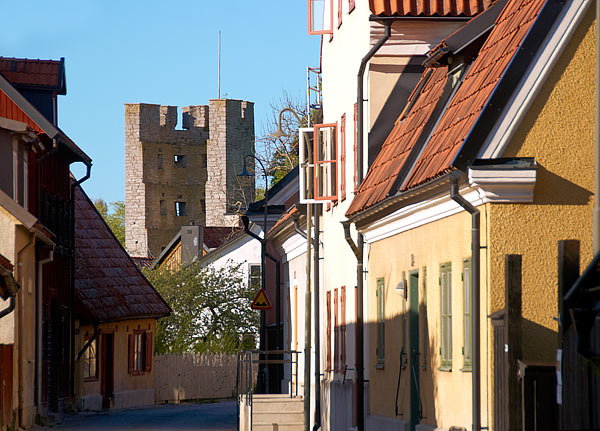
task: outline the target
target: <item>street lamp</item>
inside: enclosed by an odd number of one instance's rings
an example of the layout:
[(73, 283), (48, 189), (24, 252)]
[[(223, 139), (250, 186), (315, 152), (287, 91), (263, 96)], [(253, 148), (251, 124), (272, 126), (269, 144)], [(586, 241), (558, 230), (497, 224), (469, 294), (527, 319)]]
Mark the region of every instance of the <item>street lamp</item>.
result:
[(302, 125), (302, 121), (299, 115), (291, 108), (287, 107), (280, 110), (280, 111), (278, 115), (278, 121), (277, 126), (278, 124), (277, 130), (270, 135), (272, 137), (276, 138), (280, 138), (285, 136), (289, 136), (289, 134), (288, 134), (283, 131), (281, 126), (282, 122), (282, 117), (283, 113), (287, 111), (292, 113), (295, 117), (300, 125), (301, 123)]
[[(243, 170), (237, 175), (241, 177), (253, 177), (256, 173), (249, 173), (247, 169), (247, 162), (248, 158), (253, 158), (260, 166), (263, 172), (265, 179), (264, 212), (263, 227), (263, 237), (261, 241), (261, 288), (266, 294), (266, 243), (267, 225), (268, 203), (268, 176), (267, 171), (259, 158), (252, 154), (247, 154), (243, 160)], [(259, 351), (265, 351), (265, 310), (260, 310), (260, 328)], [(259, 375), (264, 376), (264, 364), (260, 362), (259, 369)]]

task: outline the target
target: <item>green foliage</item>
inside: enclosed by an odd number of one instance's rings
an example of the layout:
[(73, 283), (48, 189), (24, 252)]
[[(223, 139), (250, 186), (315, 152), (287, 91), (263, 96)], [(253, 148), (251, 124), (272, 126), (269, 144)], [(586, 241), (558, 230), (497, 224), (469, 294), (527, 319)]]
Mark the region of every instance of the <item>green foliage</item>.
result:
[[(93, 203), (116, 237), (123, 246), (125, 246), (125, 205), (123, 201), (116, 201), (108, 204), (102, 199), (96, 199)], [(109, 206), (111, 210), (109, 213)]]
[(229, 264), (222, 268), (207, 267), (203, 268), (197, 263), (193, 263), (175, 272), (165, 268), (144, 271), (145, 275), (171, 307), (173, 311), (170, 316), (160, 319), (157, 324), (155, 348), (155, 353), (180, 353), (184, 352), (229, 353), (255, 348), (254, 340), (258, 332), (258, 314), (249, 307), (256, 291), (247, 282), (241, 269), (242, 264)]

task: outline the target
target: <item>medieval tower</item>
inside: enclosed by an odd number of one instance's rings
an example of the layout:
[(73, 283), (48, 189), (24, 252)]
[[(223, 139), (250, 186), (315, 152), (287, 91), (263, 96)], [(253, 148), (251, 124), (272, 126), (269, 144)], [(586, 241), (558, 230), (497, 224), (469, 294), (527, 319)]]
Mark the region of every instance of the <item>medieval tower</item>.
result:
[(182, 130), (176, 129), (177, 119), (177, 107), (138, 103), (125, 105), (125, 224), (126, 248), (132, 256), (157, 256), (183, 225), (195, 224), (205, 226), (236, 226), (238, 222), (238, 211), (254, 199), (254, 179), (242, 180), (236, 175), (242, 171), (244, 155), (254, 154), (254, 115), (252, 102), (227, 99), (210, 100), (208, 106), (190, 106), (182, 108)]

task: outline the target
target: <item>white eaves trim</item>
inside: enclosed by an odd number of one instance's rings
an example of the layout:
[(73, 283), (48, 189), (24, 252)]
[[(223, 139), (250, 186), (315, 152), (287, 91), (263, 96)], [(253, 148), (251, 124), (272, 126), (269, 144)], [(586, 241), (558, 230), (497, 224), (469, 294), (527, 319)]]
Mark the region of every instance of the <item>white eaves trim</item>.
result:
[(533, 60), (530, 66), (492, 130), (489, 134), (477, 157), (483, 159), (497, 158), (501, 156), (526, 113), (554, 67), (592, 2), (591, 0), (568, 0)]
[(297, 233), (294, 233), (282, 243), (281, 248), (283, 250), (282, 263), (288, 262), (303, 254), (307, 252), (307, 240)]
[(469, 168), (468, 175), (469, 182), (472, 186), (477, 188), (482, 195), (483, 202), (508, 203), (525, 203), (533, 201), (534, 188), (536, 183), (537, 171), (535, 167), (528, 169), (511, 170), (501, 169), (483, 169)]
[[(534, 191), (536, 180), (536, 167), (528, 169), (469, 169), (469, 185), (460, 189), (460, 194), (475, 207), (488, 203), (528, 203), (533, 201)], [(361, 230), (367, 244), (372, 243), (462, 212), (463, 208), (450, 198), (450, 191), (448, 187), (448, 192), (442, 195), (406, 206), (378, 220)]]

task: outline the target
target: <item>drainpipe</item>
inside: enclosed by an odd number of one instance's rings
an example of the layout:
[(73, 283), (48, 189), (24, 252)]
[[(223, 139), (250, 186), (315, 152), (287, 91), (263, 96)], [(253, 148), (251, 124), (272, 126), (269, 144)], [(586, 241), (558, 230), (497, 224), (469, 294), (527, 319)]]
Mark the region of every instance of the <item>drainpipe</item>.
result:
[(313, 203), (307, 205), (307, 244), (306, 267), (306, 279), (305, 302), (305, 346), (304, 353), (305, 357), (304, 378), (304, 431), (310, 431), (310, 393), (311, 375), (310, 371), (311, 357), (311, 244), (312, 236), (311, 231)]
[(42, 413), (41, 409), (42, 389), (42, 326), (42, 294), (43, 272), (43, 265), (52, 262), (54, 259), (54, 251), (50, 249), (48, 258), (38, 261), (37, 276), (36, 299), (36, 362), (35, 388), (35, 393), (37, 412), (40, 416)]
[(317, 431), (320, 427), (321, 423), (320, 412), (321, 408), (320, 403), (321, 392), (320, 383), (321, 379), (320, 366), (320, 286), (319, 273), (320, 267), (319, 263), (320, 256), (319, 251), (320, 223), (320, 215), (319, 206), (315, 205), (314, 210), (314, 224), (313, 261), (314, 269), (313, 274), (314, 298), (315, 344), (315, 369), (314, 373), (315, 377), (315, 407), (313, 431)]
[[(15, 320), (15, 324), (17, 344), (17, 355), (19, 359), (17, 373), (18, 377), (17, 394), (18, 405), (17, 414), (19, 424), (22, 424), (24, 400), (24, 390), (23, 386), (24, 384), (23, 367), (24, 363), (23, 358), (23, 330), (24, 326), (22, 321), (23, 319), (23, 294), (20, 299), (21, 305), (16, 312)], [(18, 280), (23, 289), (24, 285), (22, 274), (22, 267), (23, 263), (21, 257), (25, 250), (32, 246), (35, 246), (36, 233), (32, 232), (30, 241), (22, 247), (17, 253), (16, 258), (17, 256)], [(10, 303), (8, 308), (0, 312), (0, 319), (13, 311), (16, 306), (16, 293), (10, 297)]]
[(472, 321), (472, 431), (481, 431), (481, 406), (480, 402), (481, 384), (480, 357), (480, 289), (479, 280), (480, 282), (480, 212), (459, 194), (457, 179), (452, 177), (451, 182), (450, 197), (472, 215), (472, 267), (471, 276), (473, 316)]
[[(357, 259), (357, 325), (356, 329), (357, 347), (356, 369), (357, 381), (357, 427), (358, 431), (365, 431), (365, 426), (364, 373), (364, 364), (363, 291), (363, 256), (364, 242), (363, 235), (359, 232), (355, 243), (350, 235), (349, 224), (343, 223), (346, 240), (352, 249)], [(363, 178), (363, 165), (364, 115), (364, 75), (369, 61), (391, 36), (391, 28), (393, 21), (389, 20), (384, 22), (385, 30), (384, 34), (362, 59), (359, 69), (357, 79), (357, 146), (356, 159), (357, 181), (360, 184)]]
[(75, 396), (75, 357), (74, 353), (75, 347), (75, 321), (74, 317), (75, 299), (75, 217), (75, 198), (74, 194), (75, 188), (91, 177), (91, 162), (86, 164), (86, 173), (81, 179), (74, 181), (71, 185), (71, 253), (72, 253), (70, 269), (71, 282), (70, 297), (70, 374), (70, 395)]
[(595, 256), (600, 250), (600, 24), (600, 0), (596, 0), (596, 77), (595, 100), (595, 165), (594, 169), (595, 189), (593, 215), (593, 251)]

